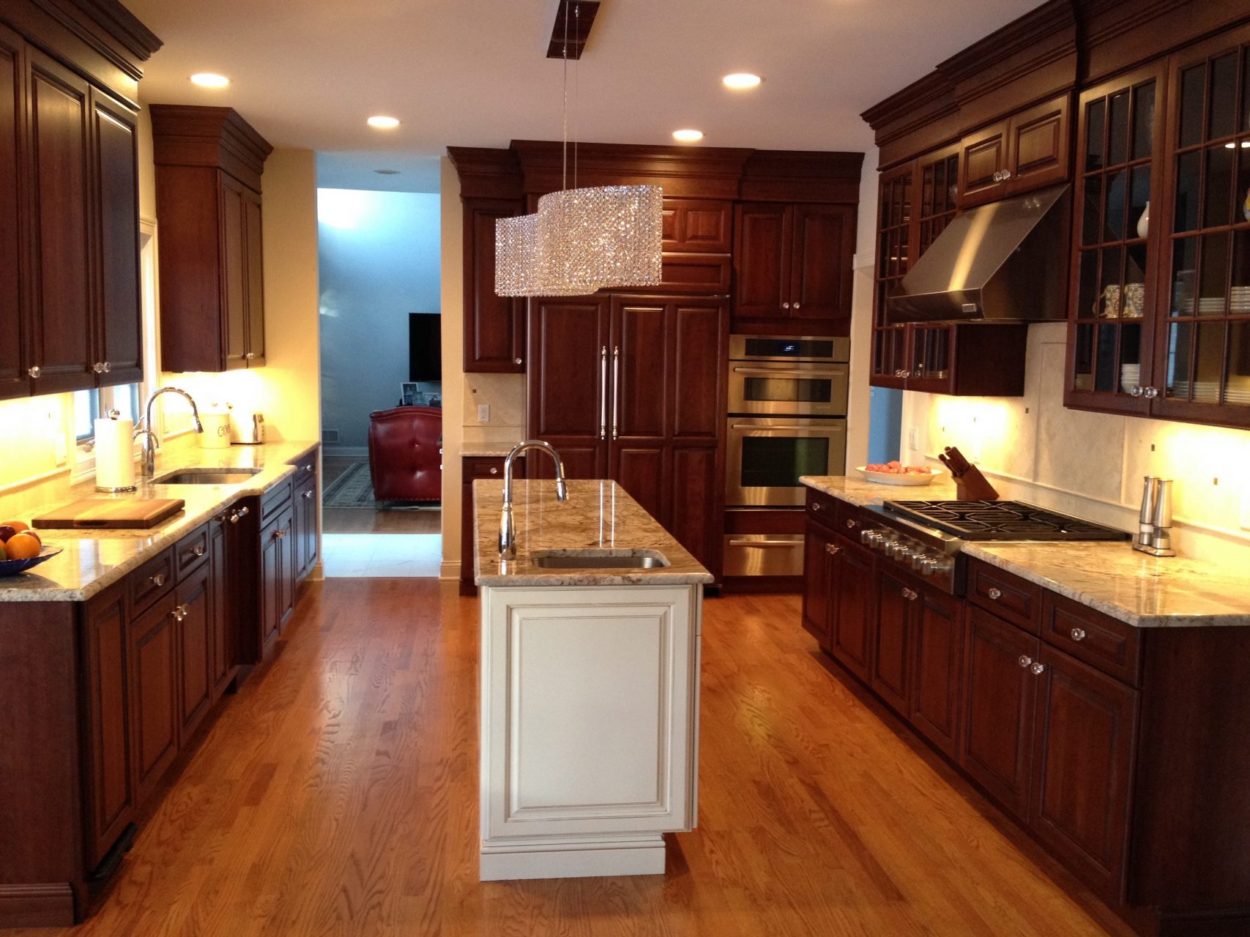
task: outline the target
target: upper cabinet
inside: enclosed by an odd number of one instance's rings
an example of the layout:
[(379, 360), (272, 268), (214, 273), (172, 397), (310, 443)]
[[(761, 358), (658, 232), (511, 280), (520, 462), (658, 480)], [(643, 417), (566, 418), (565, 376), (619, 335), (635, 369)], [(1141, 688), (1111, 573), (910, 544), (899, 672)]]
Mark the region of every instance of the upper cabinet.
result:
[(162, 368), (171, 371), (217, 371), (265, 364), (261, 179), (264, 163), (273, 148), (231, 108), (151, 105), (158, 212), (161, 234), (161, 336)]
[[(141, 379), (141, 320), (138, 251), (138, 202), (135, 95), (141, 63), (161, 44), (124, 10), (111, 12), (106, 23), (89, 7), (17, 0), (0, 10), (0, 397), (63, 392)], [(107, 67), (100, 49), (110, 51)]]
[(963, 138), (960, 145), (961, 153), (958, 198), (959, 207), (964, 208), (1041, 188), (1066, 180), (1069, 174), (1070, 95), (1064, 94), (1039, 105), (1025, 109)]

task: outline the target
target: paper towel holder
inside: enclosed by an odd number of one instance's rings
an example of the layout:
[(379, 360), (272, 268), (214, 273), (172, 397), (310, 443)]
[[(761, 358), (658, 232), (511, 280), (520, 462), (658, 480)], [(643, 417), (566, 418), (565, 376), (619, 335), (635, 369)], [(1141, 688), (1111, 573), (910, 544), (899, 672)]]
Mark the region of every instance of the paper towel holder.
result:
[[(95, 490), (101, 493), (123, 493), (136, 491), (138, 487), (136, 483), (124, 486), (104, 486), (97, 484)], [(109, 419), (115, 421), (119, 419), (121, 413), (116, 409), (111, 409), (106, 412), (105, 416)]]

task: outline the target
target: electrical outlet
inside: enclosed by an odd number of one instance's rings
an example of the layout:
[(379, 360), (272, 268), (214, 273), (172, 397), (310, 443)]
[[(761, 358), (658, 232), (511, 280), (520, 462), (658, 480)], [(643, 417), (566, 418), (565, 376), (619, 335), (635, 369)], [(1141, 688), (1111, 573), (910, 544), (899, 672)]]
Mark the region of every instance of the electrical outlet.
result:
[(488, 423), (490, 420), (490, 404), (479, 404), (477, 407), (477, 418), (479, 423)]

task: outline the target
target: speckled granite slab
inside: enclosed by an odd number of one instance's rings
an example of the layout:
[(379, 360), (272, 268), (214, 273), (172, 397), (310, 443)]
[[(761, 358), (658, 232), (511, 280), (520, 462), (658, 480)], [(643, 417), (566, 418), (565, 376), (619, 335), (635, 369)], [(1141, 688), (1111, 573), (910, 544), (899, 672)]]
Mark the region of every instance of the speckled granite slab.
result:
[[(1177, 557), (1155, 558), (1133, 551), (1127, 543), (1087, 542), (1029, 542), (997, 543), (966, 543), (963, 552), (1136, 627), (1183, 627), (1250, 626), (1250, 570), (1231, 564), (1223, 567)], [(949, 479), (936, 479), (931, 486), (912, 488), (882, 486), (851, 477), (832, 476), (803, 477), (801, 482), (816, 490), (863, 507), (884, 501), (923, 498), (935, 500), (955, 497), (955, 486)]]
[(463, 444), (461, 451), (461, 457), (506, 457), (517, 443), (511, 442), (475, 442)]
[[(514, 480), (513, 512), (517, 535), (517, 559), (509, 561), (500, 560), (497, 547), (503, 487), (496, 479), (474, 481), (475, 555), (475, 583), (480, 586), (584, 586), (690, 584), (713, 582), (712, 575), (615, 482), (604, 480), (569, 480), (567, 502), (557, 501), (552, 480)], [(551, 569), (533, 565), (534, 554), (587, 550), (618, 555), (646, 555), (658, 551), (670, 562), (667, 567), (652, 569)]]
[[(296, 471), (292, 463), (311, 451), (316, 443), (282, 442), (253, 446), (233, 446), (228, 449), (201, 450), (187, 447), (170, 456), (157, 458), (156, 477), (187, 467), (256, 468), (261, 470), (242, 483), (229, 485), (160, 485), (143, 482), (135, 493), (112, 495), (98, 494), (89, 482), (76, 497), (111, 498), (182, 498), (185, 502), (184, 510), (159, 526), (141, 530), (57, 530), (38, 531), (46, 543), (62, 547), (64, 552), (26, 573), (0, 579), (0, 602), (82, 601), (90, 598), (181, 538), (237, 500), (260, 493)], [(63, 502), (39, 506), (26, 514), (23, 521)]]

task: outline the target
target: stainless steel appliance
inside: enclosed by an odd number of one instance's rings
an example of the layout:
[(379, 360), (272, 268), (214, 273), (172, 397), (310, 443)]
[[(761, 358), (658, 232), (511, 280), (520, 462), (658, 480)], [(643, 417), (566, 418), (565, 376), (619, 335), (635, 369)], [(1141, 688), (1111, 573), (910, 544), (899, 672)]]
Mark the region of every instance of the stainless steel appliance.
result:
[(841, 417), (846, 415), (849, 368), (849, 338), (828, 338), (731, 335), (730, 343), (728, 412), (732, 414), (789, 415)]
[(971, 541), (1063, 541), (1128, 540), (1130, 535), (1124, 532), (1020, 502), (1009, 501), (888, 501), (879, 506), (864, 509), (875, 515), (876, 523), (860, 532), (860, 541), (898, 566), (919, 574), (942, 590), (957, 595), (964, 593), (962, 544)]
[(723, 574), (727, 577), (752, 576), (790, 576), (801, 575), (803, 564), (804, 534), (764, 533), (744, 534), (729, 534), (724, 537), (724, 553)]
[(798, 478), (803, 475), (838, 475), (844, 472), (846, 441), (846, 422), (844, 418), (763, 417), (729, 416), (728, 421), (726, 460), (726, 507), (758, 507), (801, 506), (805, 499), (805, 491)]

